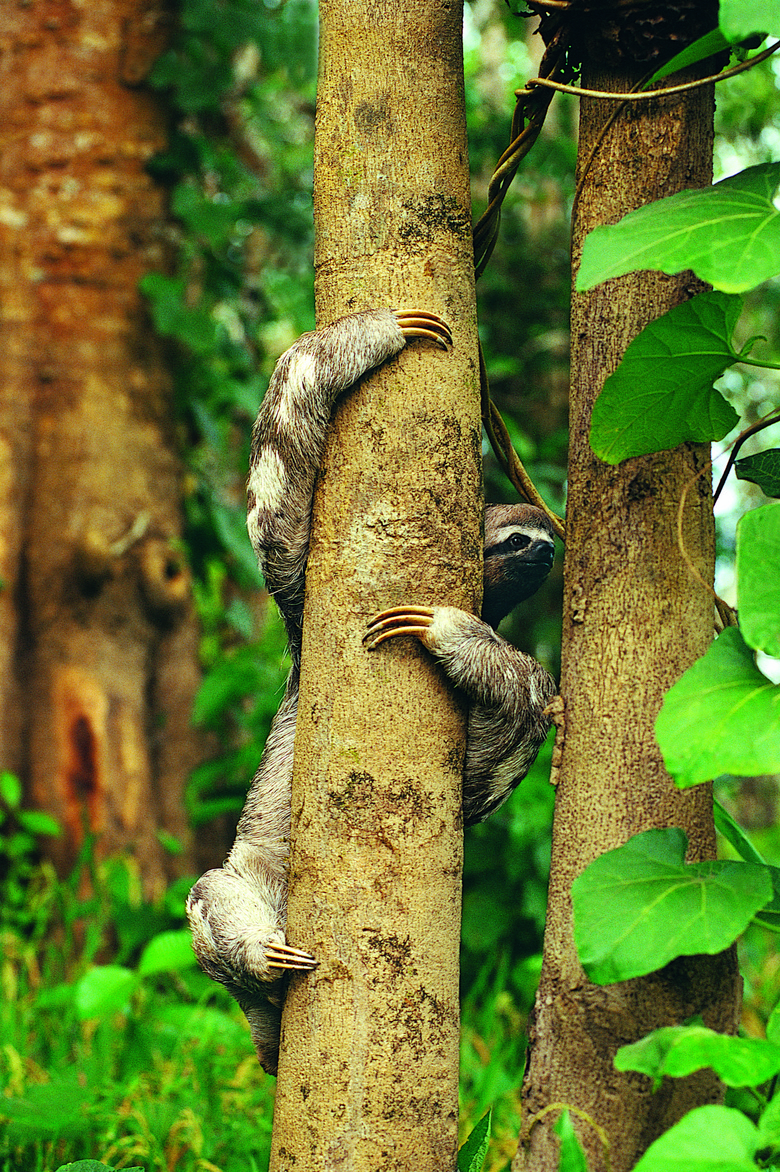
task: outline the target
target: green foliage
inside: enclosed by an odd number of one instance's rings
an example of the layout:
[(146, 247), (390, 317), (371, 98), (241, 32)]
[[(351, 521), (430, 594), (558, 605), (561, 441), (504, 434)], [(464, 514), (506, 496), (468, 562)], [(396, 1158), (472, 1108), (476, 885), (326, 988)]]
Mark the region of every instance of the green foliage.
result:
[[(737, 531), (738, 608), (740, 617), (740, 628), (748, 646), (771, 656), (780, 657), (780, 578), (775, 574), (767, 573), (767, 568), (780, 565), (780, 503), (776, 502), (751, 511), (740, 519)], [(780, 714), (775, 708), (775, 720), (780, 719)]]
[[(751, 356), (754, 338), (738, 349), (731, 340), (744, 303), (733, 292), (753, 287), (780, 266), (780, 222), (773, 201), (780, 173), (780, 163), (754, 167), (707, 190), (685, 192), (639, 209), (616, 224), (589, 234), (579, 278), (585, 286), (640, 265), (654, 265), (670, 272), (687, 265), (722, 291), (700, 295), (649, 324), (629, 346), (620, 366), (607, 381), (594, 409), (590, 441), (596, 454), (609, 463), (686, 443), (723, 438), (739, 419), (735, 411), (711, 384), (736, 362), (778, 369), (778, 363), (761, 361)], [(766, 263), (761, 268), (751, 253), (760, 241)], [(749, 215), (744, 210), (750, 195), (754, 205)], [(728, 186), (728, 190), (715, 198), (712, 193)], [(680, 207), (661, 207), (681, 199)], [(766, 237), (772, 224), (776, 235)], [(633, 255), (626, 260), (623, 248)]]
[(700, 1069), (711, 1068), (729, 1088), (764, 1084), (780, 1072), (780, 1048), (763, 1039), (734, 1037), (720, 1034), (700, 1024), (658, 1028), (635, 1044), (620, 1047), (615, 1058), (615, 1068), (621, 1071), (633, 1070), (645, 1074), (653, 1080), (655, 1090), (659, 1087), (664, 1076), (684, 1077)]
[(720, 0), (719, 11), (719, 26), (728, 40), (735, 42), (756, 33), (777, 35), (780, 31), (780, 6), (776, 0)]
[[(592, 979), (603, 982), (619, 981), (660, 968), (676, 956), (717, 952), (734, 942), (753, 918), (776, 930), (780, 925), (780, 870), (767, 865), (732, 818), (716, 804), (716, 824), (744, 862), (685, 864), (685, 836), (677, 829), (649, 831), (596, 860), (574, 883), (575, 931), (580, 958)], [(728, 627), (667, 694), (655, 728), (666, 764), (680, 787), (699, 783), (725, 771), (747, 776), (780, 770), (780, 690), (755, 666), (755, 650), (777, 654), (780, 604), (776, 573), (767, 573), (767, 567), (778, 564), (780, 505), (772, 503), (748, 514), (739, 521), (738, 594), (742, 631)], [(659, 1030), (617, 1054), (617, 1068), (639, 1070), (658, 1083), (664, 1076), (681, 1077), (705, 1067), (713, 1068), (729, 1086), (755, 1086), (780, 1073), (779, 1030), (768, 1027), (767, 1040), (725, 1038), (696, 1023)], [(755, 1167), (754, 1157), (780, 1156), (780, 1103), (765, 1108), (757, 1126), (732, 1107), (699, 1108), (653, 1143), (636, 1167), (664, 1172), (680, 1166), (711, 1169)], [(705, 1134), (717, 1128), (715, 1142), (705, 1142)]]
[(474, 1127), (492, 1105), (492, 1137), (487, 1167), (490, 1172), (503, 1172), (516, 1150), (521, 1114), (519, 1082), (525, 1061), (525, 1027), (539, 979), (550, 854), (550, 830), (554, 792), (548, 781), (552, 737), (522, 784), (500, 810), (486, 822), (468, 829), (465, 836), (463, 929), (461, 951), (462, 1020), (460, 1058), (460, 1109), (463, 1128)]
[(548, 782), (553, 737), (552, 733), (524, 782), (499, 811), (487, 821), (467, 829), (464, 846), (464, 880), (461, 965), (464, 985), (468, 987), (479, 980), (485, 955), (503, 956), (509, 968), (508, 981), (518, 1003), (524, 1010), (530, 1007), (536, 983), (536, 974), (528, 969), (527, 960), (540, 952), (546, 905), (550, 852), (550, 829), (555, 792)]
[(702, 659), (698, 660), (667, 693), (656, 726), (656, 733), (667, 767), (680, 787), (698, 784), (724, 772), (746, 776), (777, 772), (780, 768), (780, 687), (771, 683), (756, 667), (753, 654), (738, 629), (728, 628), (721, 633)]
[(167, 94), (175, 123), (168, 150), (151, 161), (150, 170), (171, 187), (171, 209), (179, 225), (173, 273), (148, 273), (141, 283), (158, 333), (173, 340), (177, 402), (189, 472), (185, 500), (186, 538), (195, 579), (194, 591), (203, 629), (201, 656), (207, 672), (196, 706), (196, 721), (219, 734), (221, 757), (195, 770), (188, 793), (191, 818), (198, 825), (222, 814), (237, 816), (258, 763), (285, 674), (277, 615), (263, 617), (255, 602), (262, 584), (246, 531), (244, 492), (251, 426), (277, 355), (312, 323), (311, 111), (315, 76), (316, 11), (310, 0), (290, 0), (282, 6), (246, 0), (183, 0), (176, 39), (154, 66), (151, 82)]
[(18, 776), (4, 770), (0, 776), (0, 825), (4, 831), (0, 839), (0, 854), (4, 855), (10, 860), (29, 853), (35, 847), (35, 841), (38, 836), (57, 836), (62, 832), (59, 824), (49, 815), (41, 811), (23, 810), (22, 805), (22, 786)]
[(73, 983), (57, 985), (47, 990), (43, 1000), (48, 1004), (62, 1006), (71, 1002), (79, 1021), (104, 1020), (118, 1013), (129, 1013), (132, 998), (144, 979), (163, 973), (173, 973), (195, 968), (196, 962), (192, 947), (191, 934), (187, 928), (168, 930), (154, 935), (144, 947), (136, 968), (115, 964), (100, 964), (90, 968)]
[(460, 1149), (458, 1155), (457, 1172), (481, 1172), (487, 1152), (490, 1137), (491, 1113), (489, 1110), (476, 1126)]
[(577, 278), (577, 290), (585, 290), (605, 280), (639, 269), (656, 269), (673, 274), (691, 268), (697, 276), (725, 293), (741, 293), (780, 273), (780, 215), (773, 201), (780, 181), (780, 163), (759, 164), (708, 188), (684, 191), (634, 210), (614, 225), (598, 227), (587, 237)]
[(274, 607), (268, 611), (264, 628), (259, 638), (240, 646), (220, 648), (211, 667), (204, 675), (194, 706), (194, 722), (214, 731), (220, 737), (222, 752), (218, 758), (196, 767), (191, 776), (188, 791), (188, 807), (192, 824), (197, 826), (220, 814), (241, 810), (245, 798), (248, 780), (254, 775), (269, 728), (281, 700), (289, 664), (286, 658), (284, 627)]
[(301, 88), (311, 81), (315, 32), (312, 3), (288, 2), (281, 13), (279, 3), (256, 4), (255, 0), (185, 0), (180, 7), (180, 35), (176, 43), (157, 60), (153, 74), (153, 83), (170, 90), (176, 106), (185, 113), (208, 112), (220, 114), (224, 95), (231, 92), (236, 84), (234, 61), (236, 56), (248, 43), (261, 46), (267, 71), (272, 74), (284, 69), (292, 83)]
[(687, 441), (699, 442), (722, 439), (739, 420), (736, 411), (711, 384), (729, 367), (741, 359), (730, 340), (742, 307), (742, 299), (717, 292), (704, 294), (682, 304), (651, 323), (631, 342), (618, 369), (607, 379), (592, 413), (591, 445), (598, 457), (613, 465), (629, 457), (667, 449)]
[(57, 822), (49, 815), (43, 812), (24, 809), (22, 805), (22, 787), (18, 776), (4, 770), (0, 775), (0, 882), (3, 886), (0, 901), (0, 932), (6, 929), (36, 934), (42, 879), (39, 861), (39, 838), (58, 835), (62, 832)]
[(780, 686), (771, 683), (755, 664), (754, 651), (776, 655), (780, 649), (780, 596), (777, 573), (767, 573), (767, 566), (777, 566), (780, 547), (780, 503), (771, 503), (741, 517), (738, 528), (738, 595), (741, 630), (725, 629), (700, 661), (696, 662), (667, 693), (655, 727), (666, 765), (680, 787), (699, 783), (724, 772), (747, 776), (780, 771)]
[(734, 468), (737, 478), (757, 484), (767, 496), (775, 498), (780, 497), (780, 450), (775, 447), (735, 461)]
[(574, 1130), (571, 1120), (571, 1113), (567, 1110), (563, 1110), (555, 1124), (554, 1129), (560, 1140), (560, 1148), (558, 1172), (587, 1172), (587, 1162)]
[(461, 952), (462, 1022), (460, 1058), (461, 1082), (461, 1119), (473, 1126), (493, 1106), (491, 1154), (488, 1163), (491, 1172), (503, 1172), (516, 1147), (521, 1113), (519, 1083), (525, 1060), (525, 1027), (539, 979), (550, 856), (550, 830), (555, 790), (548, 784), (552, 736), (521, 786), (490, 820), (466, 830), (464, 849), (463, 922)]
[(621, 847), (600, 856), (575, 880), (572, 889), (576, 946), (581, 962), (592, 981), (607, 984), (654, 972), (679, 955), (715, 954), (728, 947), (772, 898), (772, 884), (766, 868), (739, 862), (725, 861), (685, 864), (687, 841), (682, 829), (655, 829), (636, 835)]
[[(514, 974), (505, 954), (488, 953), (477, 976), (469, 983), (462, 1000), (462, 1018), (460, 1056), (460, 1106), (462, 1122), (473, 1125), (493, 1106), (492, 1132), (497, 1145), (502, 1137), (509, 1137), (510, 1149), (516, 1145), (517, 1127), (520, 1116), (519, 1082), (524, 1063), (526, 1014), (519, 1010), (514, 987)], [(533, 971), (533, 987), (538, 984), (540, 957)]]
[[(265, 1165), (269, 1151), (273, 1084), (256, 1063), (246, 1022), (228, 994), (195, 968), (189, 933), (184, 927), (184, 894), (191, 880), (175, 885), (158, 904), (143, 902), (136, 868), (125, 858), (97, 864), (87, 849), (80, 867), (64, 884), (47, 875), (47, 899), (39, 901), (35, 936), (6, 927), (2, 933), (0, 1020), (0, 1168), (7, 1172), (46, 1172), (69, 1160), (88, 1167), (140, 1165), (147, 1172), (175, 1167), (182, 1172), (197, 1172), (208, 1165), (232, 1172)], [(88, 875), (92, 893), (87, 897), (79, 896)]]
[(80, 1020), (98, 1019), (110, 1016), (117, 1012), (128, 1012), (130, 997), (135, 990), (137, 983), (135, 972), (125, 966), (113, 965), (100, 965), (84, 974), (72, 989), (60, 987), (59, 992), (72, 992), (76, 1014)]
[(652, 1144), (634, 1167), (634, 1172), (678, 1172), (683, 1168), (688, 1172), (755, 1172), (756, 1166), (754, 1159), (759, 1150), (759, 1131), (740, 1111), (725, 1106), (705, 1105), (690, 1112)]
[[(555, 122), (543, 132), (502, 205), (500, 243), (478, 283), (479, 331), (493, 400), (501, 411), (516, 449), (546, 500), (559, 511), (563, 510), (567, 452), (566, 388), (568, 384), (568, 320), (571, 274), (570, 270), (568, 209), (574, 190), (576, 104), (567, 100), (558, 107)], [(506, 148), (514, 90), (535, 70), (528, 43), (528, 22), (511, 15), (503, 6), (466, 5), (466, 107), (475, 219), (484, 208), (490, 174)], [(492, 501), (516, 500), (516, 496), (485, 443), (483, 447), (486, 499)], [(545, 607), (558, 619), (560, 585), (554, 581), (535, 600), (525, 624), (526, 640), (531, 627), (538, 640), (536, 620)], [(504, 44), (505, 54), (498, 74), (495, 70), (495, 45)], [(557, 649), (561, 641), (557, 631), (548, 643)]]

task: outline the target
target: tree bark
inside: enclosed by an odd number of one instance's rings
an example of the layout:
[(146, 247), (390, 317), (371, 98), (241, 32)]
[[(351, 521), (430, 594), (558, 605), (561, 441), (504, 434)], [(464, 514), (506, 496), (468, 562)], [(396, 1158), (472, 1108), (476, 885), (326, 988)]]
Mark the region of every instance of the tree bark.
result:
[(455, 347), (447, 355), (425, 343), (411, 345), (393, 362), (360, 384), (338, 408), (317, 495), (308, 574), (295, 766), (288, 939), (313, 951), (321, 963), (314, 976), (293, 983), (285, 1006), (271, 1169), (405, 1170), (454, 1169), (457, 1149), (458, 1007), (461, 853), (460, 780), (465, 744), (463, 715), (433, 664), (411, 639), (369, 654), (360, 643), (366, 621), (380, 609), (406, 602), (479, 606), (481, 588), (480, 424), (467, 151), (464, 117), (460, 3), (328, 0), (321, 4), (320, 70), (315, 147), (316, 299), (319, 325), (350, 311), (384, 305), (437, 311), (453, 328)]
[[(711, 1071), (668, 1081), (654, 1094), (648, 1078), (614, 1071), (614, 1051), (657, 1027), (700, 1013), (711, 1028), (733, 1033), (738, 1011), (738, 980), (734, 956), (682, 958), (649, 977), (602, 988), (587, 982), (573, 944), (570, 889), (574, 878), (596, 857), (650, 827), (682, 826), (688, 835), (690, 862), (715, 856), (710, 786), (678, 792), (664, 769), (653, 729), (664, 692), (709, 645), (713, 631), (713, 599), (687, 570), (676, 541), (677, 506), (683, 489), (690, 485), (682, 523), (686, 548), (706, 581), (713, 580), (714, 532), (709, 475), (692, 482), (710, 454), (704, 445), (690, 445), (609, 467), (593, 456), (588, 439), (592, 403), (631, 339), (650, 321), (700, 289), (687, 273), (675, 278), (641, 271), (574, 295), (572, 310), (572, 375), (562, 681), (566, 724), (557, 790), (552, 865), (543, 968), (531, 1034), (530, 1064), (524, 1087), (524, 1122), (514, 1171), (557, 1167), (557, 1139), (551, 1131), (562, 1105), (575, 1107), (574, 1121), (592, 1170), (628, 1170), (652, 1141), (694, 1105), (717, 1100), (721, 1088)], [(585, 234), (601, 223), (614, 222), (631, 209), (682, 189), (709, 184), (711, 178), (713, 97), (709, 87), (685, 96), (626, 106), (600, 142), (600, 135), (614, 108), (607, 102), (582, 100), (579, 154), (580, 193), (574, 221), (574, 273)], [(583, 71), (583, 87), (623, 91), (633, 88), (645, 68), (619, 74), (590, 66)], [(608, 1159), (597, 1128), (607, 1137)], [(591, 169), (584, 167), (595, 145)]]
[(188, 718), (198, 678), (197, 635), (181, 543), (180, 470), (176, 457), (170, 380), (137, 288), (141, 274), (164, 263), (165, 199), (144, 166), (166, 143), (165, 109), (142, 82), (165, 41), (166, 9), (148, 0), (95, 0), (86, 6), (44, 1), (4, 6), (0, 126), (0, 290), (5, 306), (0, 351), (0, 444), (2, 448), (0, 594), (0, 764), (23, 775), (29, 800), (59, 818), (65, 833), (51, 847), (60, 869), (68, 870), (87, 831), (96, 834), (99, 854), (132, 848), (149, 895), (161, 891), (173, 872), (190, 868), (186, 853), (175, 862), (156, 837), (160, 827), (186, 843), (188, 834), (182, 798), (184, 782), (199, 750)]

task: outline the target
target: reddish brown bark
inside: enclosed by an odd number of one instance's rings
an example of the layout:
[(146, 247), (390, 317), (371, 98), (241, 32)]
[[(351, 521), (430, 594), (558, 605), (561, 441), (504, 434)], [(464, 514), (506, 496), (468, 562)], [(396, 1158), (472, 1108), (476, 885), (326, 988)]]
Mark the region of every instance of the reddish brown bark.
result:
[(0, 292), (5, 306), (0, 366), (0, 533), (0, 571), (5, 587), (0, 597), (0, 766), (22, 773), (31, 801), (58, 817), (66, 831), (52, 849), (59, 866), (67, 868), (86, 830), (97, 832), (101, 853), (129, 847), (137, 854), (149, 892), (159, 889), (172, 868), (155, 834), (159, 826), (186, 840), (181, 788), (197, 753), (188, 718), (197, 681), (197, 646), (186, 565), (180, 552), (180, 476), (171, 424), (171, 386), (137, 286), (142, 273), (164, 264), (165, 199), (144, 168), (167, 141), (164, 109), (143, 80), (164, 43), (167, 11), (147, 0), (44, 1), (4, 5), (0, 32)]

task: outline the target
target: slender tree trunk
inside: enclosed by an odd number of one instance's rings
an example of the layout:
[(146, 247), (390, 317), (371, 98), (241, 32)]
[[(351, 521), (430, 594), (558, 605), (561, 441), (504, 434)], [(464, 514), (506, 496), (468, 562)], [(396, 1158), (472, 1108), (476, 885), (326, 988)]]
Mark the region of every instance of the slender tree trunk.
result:
[[(557, 1139), (551, 1132), (562, 1104), (581, 1113), (573, 1118), (593, 1171), (630, 1169), (649, 1143), (693, 1106), (718, 1099), (719, 1085), (711, 1072), (666, 1082), (655, 1095), (647, 1078), (613, 1070), (615, 1049), (656, 1028), (700, 1013), (711, 1028), (734, 1030), (738, 1005), (738, 979), (733, 956), (683, 958), (648, 977), (605, 988), (589, 984), (580, 967), (572, 938), (571, 883), (591, 860), (649, 827), (682, 826), (689, 836), (691, 862), (715, 855), (710, 787), (678, 792), (664, 769), (652, 729), (664, 692), (711, 643), (713, 624), (713, 599), (688, 572), (676, 542), (676, 515), (681, 493), (709, 457), (705, 446), (690, 445), (609, 467), (594, 457), (587, 438), (593, 401), (630, 341), (646, 323), (699, 290), (688, 274), (672, 278), (642, 271), (573, 296), (571, 434), (565, 579), (562, 695), (565, 701), (565, 735), (557, 792), (552, 867), (543, 970), (532, 1029), (530, 1066), (524, 1088), (525, 1118), (515, 1170), (557, 1168)], [(574, 222), (574, 272), (585, 234), (598, 224), (614, 221), (633, 208), (684, 188), (707, 185), (711, 178), (713, 97), (709, 88), (684, 97), (625, 107), (600, 140), (612, 104), (583, 100), (579, 150), (581, 187)], [(706, 474), (688, 492), (683, 523), (686, 548), (706, 580), (713, 580), (714, 542), (711, 491)], [(590, 66), (583, 73), (584, 87), (628, 91), (646, 70), (619, 74)], [(602, 1129), (610, 1145), (608, 1159), (596, 1128)], [(595, 146), (592, 167), (584, 165)]]
[(165, 40), (165, 8), (146, 0), (96, 0), (76, 6), (45, 0), (3, 6), (0, 96), (0, 286), (4, 321), (0, 360), (0, 447), (2, 451), (0, 574), (0, 766), (22, 773), (31, 800), (60, 819), (65, 833), (51, 848), (61, 868), (69, 867), (87, 830), (97, 834), (100, 853), (131, 847), (139, 861), (148, 893), (161, 890), (174, 865), (156, 837), (159, 827), (187, 841), (182, 788), (198, 750), (188, 720), (197, 679), (197, 639), (186, 568), (180, 550), (180, 472), (175, 455), (171, 395), (165, 364), (136, 287), (141, 274), (163, 263), (165, 196), (145, 171), (146, 162), (166, 144), (165, 110), (142, 82)]
[(365, 623), (379, 609), (406, 602), (478, 606), (481, 587), (480, 425), (466, 135), (464, 117), (460, 4), (433, 0), (326, 0), (321, 5), (321, 52), (315, 154), (316, 297), (320, 325), (348, 311), (384, 305), (437, 311), (453, 328), (455, 347), (448, 355), (426, 343), (413, 346), (346, 397), (337, 414), (316, 503), (308, 579), (294, 780), (289, 939), (314, 951), (321, 964), (313, 976), (292, 984), (285, 1008), (271, 1169), (430, 1170), (454, 1169), (457, 1143), (458, 975), (461, 859), (460, 778), (465, 742), (462, 714), (434, 666), (412, 640), (368, 654), (360, 643)]

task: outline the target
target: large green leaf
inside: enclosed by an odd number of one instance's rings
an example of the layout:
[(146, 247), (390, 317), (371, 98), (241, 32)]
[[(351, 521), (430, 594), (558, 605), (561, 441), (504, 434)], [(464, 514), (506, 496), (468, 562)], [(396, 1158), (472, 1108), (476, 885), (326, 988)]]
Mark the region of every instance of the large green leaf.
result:
[[(747, 645), (775, 657), (780, 657), (780, 500), (751, 511), (741, 516), (737, 529), (737, 559), (738, 605), (741, 630)], [(776, 710), (776, 719), (780, 722), (780, 710)]]
[(652, 1077), (657, 1088), (664, 1076), (683, 1077), (699, 1069), (712, 1068), (727, 1086), (735, 1087), (760, 1085), (780, 1072), (780, 1048), (763, 1039), (733, 1037), (718, 1033), (702, 1025), (661, 1027), (634, 1044), (621, 1047), (615, 1056), (614, 1063), (618, 1071), (634, 1070)]
[(703, 657), (696, 662), (666, 694), (654, 729), (666, 766), (679, 787), (691, 786), (725, 773), (753, 776), (780, 771), (780, 687), (771, 683), (756, 667), (753, 654), (736, 628), (728, 628), (722, 632)]
[(739, 1110), (723, 1106), (709, 1104), (694, 1109), (653, 1143), (635, 1165), (633, 1172), (756, 1172), (754, 1156), (758, 1148), (758, 1131), (751, 1121)]
[(780, 3), (776, 0), (720, 0), (719, 11), (719, 26), (728, 40), (735, 42), (757, 33), (779, 35), (780, 31)]
[(671, 448), (687, 441), (702, 442), (722, 439), (739, 420), (736, 411), (711, 384), (738, 359), (731, 345), (731, 337), (742, 307), (741, 298), (720, 293), (706, 293), (678, 306), (649, 324), (629, 345), (618, 369), (607, 379), (592, 413), (590, 441), (595, 454), (608, 463), (615, 464), (630, 457)]
[(638, 269), (654, 269), (673, 274), (690, 268), (701, 278), (723, 292), (738, 293), (751, 289), (780, 272), (780, 214), (773, 202), (780, 179), (780, 163), (759, 164), (708, 188), (684, 191), (634, 210), (616, 224), (596, 228), (585, 240), (576, 288), (583, 291), (603, 281)]
[(765, 868), (740, 862), (717, 861), (694, 864), (684, 863), (687, 841), (683, 830), (673, 828), (643, 832), (629, 840), (626, 844), (597, 858), (575, 881), (572, 888), (575, 941), (581, 962), (591, 980), (601, 985), (626, 980), (661, 968), (675, 957), (700, 953), (715, 954), (727, 947), (742, 933), (757, 911), (772, 898), (772, 886)]

